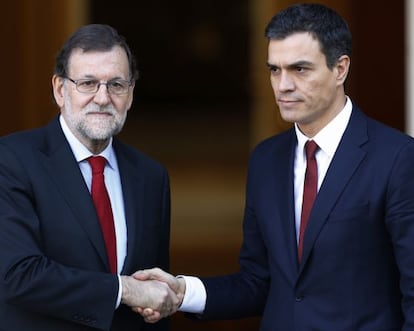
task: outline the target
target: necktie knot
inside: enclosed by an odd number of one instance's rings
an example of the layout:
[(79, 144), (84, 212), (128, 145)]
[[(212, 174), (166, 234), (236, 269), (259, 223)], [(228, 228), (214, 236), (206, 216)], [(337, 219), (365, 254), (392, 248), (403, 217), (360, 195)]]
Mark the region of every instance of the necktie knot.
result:
[(93, 156), (87, 159), (91, 167), (93, 175), (94, 174), (103, 174), (105, 165), (106, 165), (106, 160), (104, 157), (100, 156)]
[(317, 150), (318, 150), (319, 147), (314, 140), (308, 140), (305, 144), (305, 151), (307, 160), (314, 158)]

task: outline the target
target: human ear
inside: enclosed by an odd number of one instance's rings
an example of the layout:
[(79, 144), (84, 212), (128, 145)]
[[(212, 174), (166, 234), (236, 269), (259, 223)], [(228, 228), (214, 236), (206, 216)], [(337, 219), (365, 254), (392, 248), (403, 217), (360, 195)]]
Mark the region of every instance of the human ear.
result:
[(56, 104), (61, 108), (63, 107), (64, 103), (64, 94), (63, 96), (64, 90), (64, 80), (62, 77), (55, 75), (53, 75), (52, 80), (53, 94)]
[(135, 84), (135, 80), (133, 80), (131, 85), (130, 88), (128, 99), (127, 108), (128, 111), (131, 108), (133, 100), (133, 95)]
[(350, 59), (348, 55), (342, 55), (338, 60), (335, 66), (336, 74), (336, 78), (338, 82), (342, 85), (345, 81), (349, 72), (350, 64)]

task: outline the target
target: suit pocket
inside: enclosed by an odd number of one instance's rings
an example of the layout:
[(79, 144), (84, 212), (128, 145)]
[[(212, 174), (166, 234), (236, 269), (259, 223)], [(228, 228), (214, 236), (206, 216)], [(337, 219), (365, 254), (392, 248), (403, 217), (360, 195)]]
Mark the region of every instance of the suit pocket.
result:
[(328, 222), (342, 222), (357, 221), (361, 221), (367, 219), (368, 219), (369, 213), (369, 203), (364, 204), (356, 206), (353, 206), (341, 209), (334, 209), (331, 213), (328, 218)]

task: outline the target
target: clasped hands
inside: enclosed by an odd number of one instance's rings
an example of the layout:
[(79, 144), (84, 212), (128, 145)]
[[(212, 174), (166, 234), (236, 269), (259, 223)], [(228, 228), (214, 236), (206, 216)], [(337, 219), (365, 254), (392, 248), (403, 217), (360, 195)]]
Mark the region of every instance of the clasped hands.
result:
[(181, 305), (185, 292), (185, 282), (183, 278), (177, 278), (169, 274), (158, 268), (154, 268), (136, 272), (130, 276), (121, 276), (122, 282), (122, 294), (121, 303), (128, 305), (135, 312), (141, 314), (145, 321), (149, 323), (154, 323), (165, 317), (169, 316), (175, 313)]

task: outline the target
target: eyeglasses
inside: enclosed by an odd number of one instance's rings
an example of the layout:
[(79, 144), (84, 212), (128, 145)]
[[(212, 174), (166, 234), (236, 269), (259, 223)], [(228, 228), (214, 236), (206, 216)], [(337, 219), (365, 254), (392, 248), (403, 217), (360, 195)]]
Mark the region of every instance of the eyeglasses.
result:
[(106, 85), (107, 89), (110, 94), (117, 95), (122, 95), (127, 94), (132, 83), (131, 81), (124, 80), (120, 79), (116, 79), (110, 80), (106, 82), (102, 82), (96, 79), (84, 79), (74, 80), (68, 77), (64, 77), (76, 85), (76, 88), (78, 92), (86, 94), (92, 94), (97, 93), (101, 85)]

